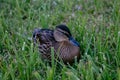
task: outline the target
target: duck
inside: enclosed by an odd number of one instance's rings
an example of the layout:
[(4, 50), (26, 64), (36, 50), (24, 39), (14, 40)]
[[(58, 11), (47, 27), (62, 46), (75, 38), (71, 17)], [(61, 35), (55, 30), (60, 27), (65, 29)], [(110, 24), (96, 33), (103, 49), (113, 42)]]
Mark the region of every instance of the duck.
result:
[(63, 24), (59, 24), (59, 26), (58, 24), (54, 30), (48, 29), (35, 29), (33, 32), (33, 41), (35, 45), (38, 44), (38, 49), (40, 53), (42, 59), (49, 60), (50, 62), (51, 58), (51, 48), (55, 49), (54, 50), (55, 59), (62, 60), (64, 64), (65, 63), (70, 63), (70, 64), (74, 62), (75, 58), (78, 60), (79, 60), (81, 56), (80, 55), (80, 45), (73, 37), (68, 27), (67, 26)]

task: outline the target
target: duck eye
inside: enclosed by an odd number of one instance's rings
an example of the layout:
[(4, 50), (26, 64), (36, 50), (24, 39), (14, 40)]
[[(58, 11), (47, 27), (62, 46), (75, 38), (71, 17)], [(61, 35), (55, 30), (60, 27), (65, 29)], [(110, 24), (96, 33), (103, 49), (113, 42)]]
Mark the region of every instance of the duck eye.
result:
[(68, 37), (70, 37), (69, 33), (61, 30), (57, 30), (62, 33)]
[(68, 33), (64, 32), (64, 33), (67, 37), (71, 37), (70, 36)]

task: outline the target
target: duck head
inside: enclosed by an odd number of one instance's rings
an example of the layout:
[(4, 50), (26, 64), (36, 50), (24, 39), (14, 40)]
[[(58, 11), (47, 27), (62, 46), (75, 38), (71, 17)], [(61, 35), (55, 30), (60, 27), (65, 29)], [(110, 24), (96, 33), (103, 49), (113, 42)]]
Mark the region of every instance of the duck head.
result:
[(54, 37), (56, 41), (60, 42), (64, 41), (68, 41), (75, 46), (76, 46), (80, 47), (79, 43), (73, 38), (71, 33), (67, 26), (62, 24), (55, 27), (57, 28), (54, 30)]

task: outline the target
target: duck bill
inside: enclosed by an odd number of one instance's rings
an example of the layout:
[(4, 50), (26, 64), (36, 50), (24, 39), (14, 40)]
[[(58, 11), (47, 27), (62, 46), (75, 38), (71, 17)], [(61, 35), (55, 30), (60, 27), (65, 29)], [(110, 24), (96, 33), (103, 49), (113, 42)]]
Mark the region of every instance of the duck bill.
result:
[(75, 46), (76, 46), (80, 47), (79, 43), (72, 37), (69, 38), (69, 39), (71, 43)]

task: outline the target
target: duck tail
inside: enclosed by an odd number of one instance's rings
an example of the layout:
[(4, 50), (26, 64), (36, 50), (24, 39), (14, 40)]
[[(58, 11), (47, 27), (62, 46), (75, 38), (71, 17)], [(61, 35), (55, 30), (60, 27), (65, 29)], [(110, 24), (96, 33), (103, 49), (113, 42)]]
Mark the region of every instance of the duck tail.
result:
[(38, 41), (41, 33), (41, 29), (34, 29), (33, 34), (33, 42), (35, 46), (37, 42), (37, 39)]

